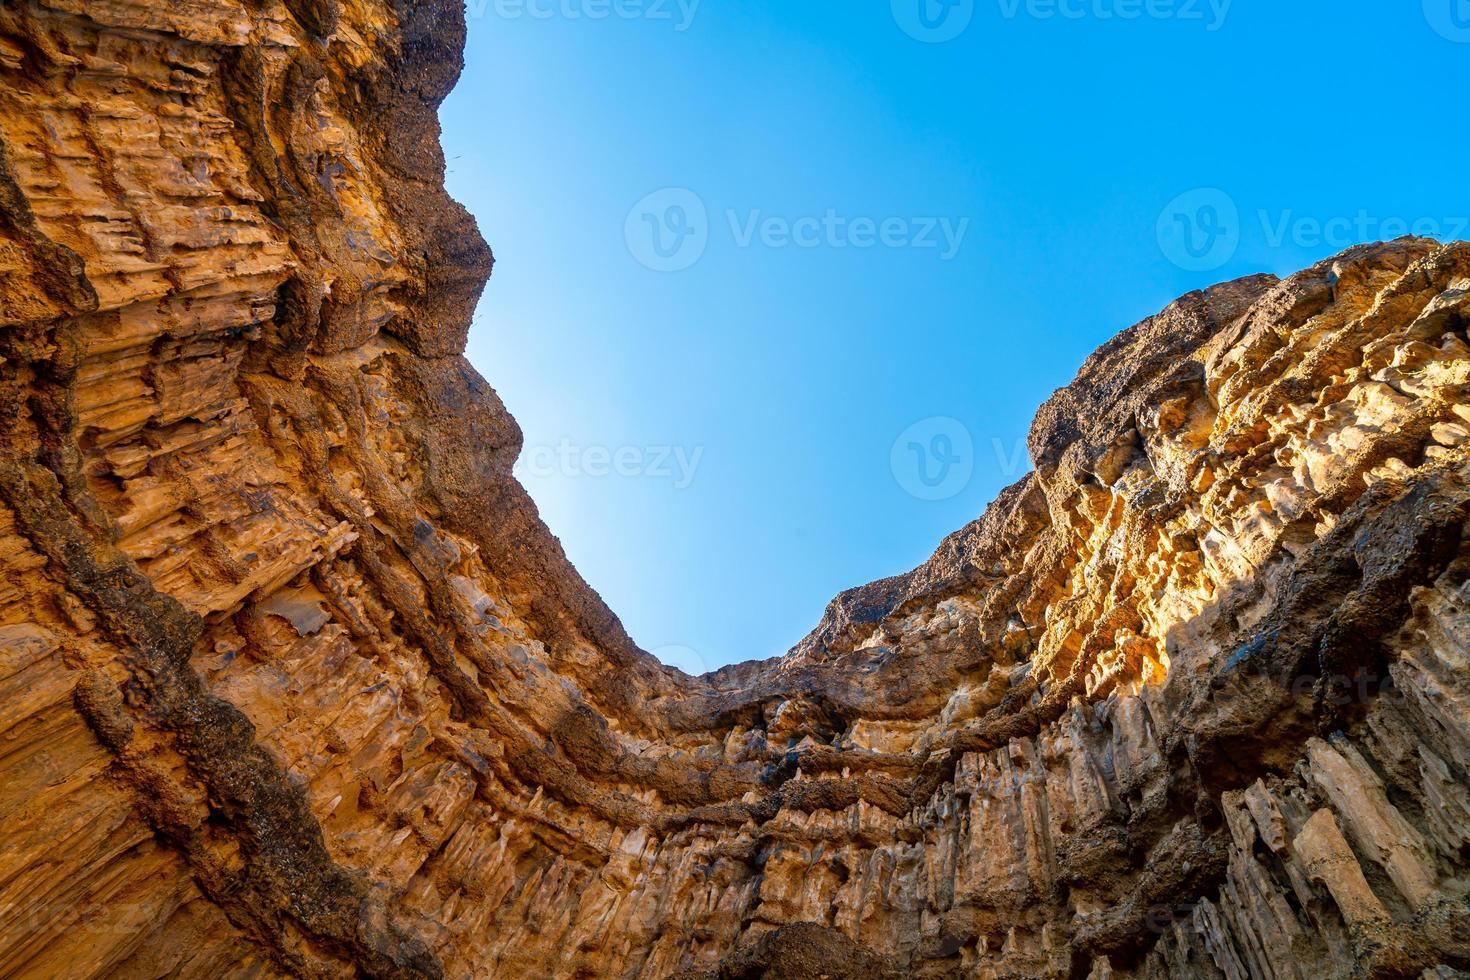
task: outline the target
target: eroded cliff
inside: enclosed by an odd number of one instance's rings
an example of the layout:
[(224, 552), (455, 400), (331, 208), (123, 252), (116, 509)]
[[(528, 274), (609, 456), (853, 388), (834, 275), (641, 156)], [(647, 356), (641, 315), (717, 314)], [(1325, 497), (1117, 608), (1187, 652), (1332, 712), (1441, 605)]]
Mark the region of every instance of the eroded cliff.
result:
[(456, 78), (465, 23), (454, 0), (27, 0), (0, 4), (0, 706), (0, 976), (602, 977), (745, 976), (1451, 976), (1470, 967), (1470, 487), (1470, 246), (1415, 239), (1356, 249), (1284, 281), (1259, 276), (1189, 295), (1110, 342), (1041, 410), (1029, 442), (1036, 468), (916, 571), (839, 596), (816, 631), (785, 657), (690, 679), (640, 653), (570, 566), (510, 473), (520, 431), (459, 351), (492, 259), (467, 215), (444, 196), (434, 108)]

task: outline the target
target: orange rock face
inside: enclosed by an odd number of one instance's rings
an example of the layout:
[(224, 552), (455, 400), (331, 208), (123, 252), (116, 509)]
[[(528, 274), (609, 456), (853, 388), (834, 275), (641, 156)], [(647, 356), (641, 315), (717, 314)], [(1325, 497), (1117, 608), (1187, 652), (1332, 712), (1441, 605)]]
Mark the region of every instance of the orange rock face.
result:
[(0, 933), (0, 977), (1452, 977), (1470, 967), (1470, 463), (1470, 246), (1409, 239), (1356, 249), (1284, 281), (1259, 276), (1189, 295), (1105, 345), (1041, 410), (1029, 441), (1037, 468), (914, 572), (846, 593), (789, 655), (692, 679), (653, 661), (578, 577), (510, 474), (521, 434), (459, 351), (492, 259), (467, 215), (444, 196), (434, 108), (456, 78), (465, 22), (455, 0), (20, 0), (0, 6)]

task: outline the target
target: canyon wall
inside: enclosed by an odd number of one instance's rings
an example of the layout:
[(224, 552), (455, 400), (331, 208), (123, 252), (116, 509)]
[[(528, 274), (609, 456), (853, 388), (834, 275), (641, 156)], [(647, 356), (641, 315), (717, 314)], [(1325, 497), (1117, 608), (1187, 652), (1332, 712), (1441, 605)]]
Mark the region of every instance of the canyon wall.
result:
[(1455, 977), (1470, 965), (1470, 246), (1413, 239), (1357, 248), (1284, 281), (1258, 276), (1189, 295), (1108, 343), (1041, 409), (1029, 440), (1035, 469), (915, 571), (838, 596), (815, 631), (784, 657), (690, 678), (647, 657), (575, 572), (511, 475), (521, 433), (460, 351), (492, 258), (468, 216), (444, 195), (435, 108), (457, 78), (465, 24), (455, 0), (7, 0), (0, 12), (0, 977)]

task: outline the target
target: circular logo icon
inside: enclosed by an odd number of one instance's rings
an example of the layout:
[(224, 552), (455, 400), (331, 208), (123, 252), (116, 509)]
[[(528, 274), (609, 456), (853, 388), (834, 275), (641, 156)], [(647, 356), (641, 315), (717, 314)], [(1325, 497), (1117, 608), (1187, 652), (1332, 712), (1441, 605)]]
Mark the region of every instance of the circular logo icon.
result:
[(1163, 254), (1177, 266), (1188, 271), (1203, 272), (1217, 270), (1230, 261), (1238, 250), (1241, 239), (1241, 225), (1238, 208), (1234, 200), (1222, 190), (1203, 188), (1190, 191), (1175, 198), (1162, 212), (1157, 222), (1157, 239)]
[(970, 24), (975, 12), (975, 0), (891, 0), (892, 14), (899, 27), (913, 39), (926, 43), (940, 43), (952, 40), (964, 32)]
[(1470, 43), (1470, 0), (1423, 0), (1423, 10), (1429, 24), (1439, 34), (1452, 42), (1461, 43)]
[(962, 492), (969, 484), (973, 475), (975, 459), (972, 435), (964, 424), (954, 418), (944, 417), (931, 417), (918, 422), (904, 430), (894, 442), (890, 454), (891, 470), (898, 484), (913, 497), (928, 501), (937, 501), (951, 498)]
[(666, 188), (644, 197), (630, 210), (625, 223), (625, 240), (632, 255), (645, 267), (660, 272), (678, 272), (693, 266), (703, 256), (709, 240), (709, 225), (706, 207), (699, 196), (686, 188)]
[(681, 645), (665, 645), (648, 652), (664, 665), (674, 667), (693, 677), (697, 677), (709, 672), (709, 668), (699, 653), (692, 648)]

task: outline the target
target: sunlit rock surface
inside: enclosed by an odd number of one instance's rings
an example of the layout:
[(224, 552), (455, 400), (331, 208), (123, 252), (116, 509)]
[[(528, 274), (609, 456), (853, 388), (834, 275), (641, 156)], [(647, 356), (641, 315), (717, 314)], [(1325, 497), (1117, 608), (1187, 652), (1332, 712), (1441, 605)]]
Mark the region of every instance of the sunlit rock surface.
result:
[(450, 0), (21, 0), (0, 5), (0, 906), (0, 977), (46, 977), (1451, 977), (1470, 967), (1470, 487), (1470, 247), (1415, 239), (1356, 249), (1285, 281), (1259, 276), (1190, 295), (1104, 346), (1040, 412), (1029, 441), (1036, 468), (913, 573), (839, 596), (818, 628), (786, 657), (689, 679), (643, 655), (573, 570), (510, 474), (521, 434), (459, 351), (492, 259), (467, 215), (444, 196), (434, 108), (456, 78), (465, 22)]

